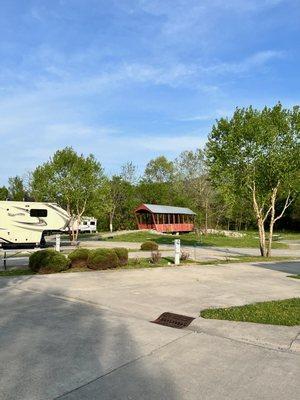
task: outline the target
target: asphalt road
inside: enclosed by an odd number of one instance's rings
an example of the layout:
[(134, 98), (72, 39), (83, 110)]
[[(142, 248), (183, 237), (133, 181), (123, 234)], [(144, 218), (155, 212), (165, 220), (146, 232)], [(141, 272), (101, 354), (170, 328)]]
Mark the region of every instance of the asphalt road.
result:
[[(199, 319), (199, 310), (203, 308), (245, 304), (250, 302), (300, 296), (300, 281), (286, 277), (286, 273), (260, 268), (253, 268), (253, 264), (233, 264), (214, 266), (193, 266), (121, 271), (109, 271), (0, 278), (0, 400), (13, 400), (83, 399), (92, 400), (144, 400), (207, 400), (226, 399), (234, 400), (247, 399), (297, 400), (300, 396), (300, 327), (284, 327)], [(191, 316), (196, 318), (189, 328), (181, 330), (161, 326), (151, 323), (163, 310)]]

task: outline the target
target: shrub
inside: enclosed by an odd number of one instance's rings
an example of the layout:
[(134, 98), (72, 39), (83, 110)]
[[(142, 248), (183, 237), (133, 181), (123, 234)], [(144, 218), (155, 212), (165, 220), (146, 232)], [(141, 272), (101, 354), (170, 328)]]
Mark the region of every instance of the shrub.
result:
[(182, 250), (181, 253), (180, 259), (184, 261), (189, 260), (190, 256), (189, 252)]
[(142, 242), (141, 249), (141, 250), (145, 250), (152, 251), (158, 250), (158, 244), (156, 242), (152, 241), (147, 241), (143, 243)]
[(162, 257), (160, 252), (158, 251), (154, 251), (156, 252), (152, 252), (151, 255), (150, 259), (150, 263), (155, 264), (159, 263), (161, 259), (161, 257)]
[(91, 251), (88, 258), (88, 262), (87, 264), (88, 268), (96, 270), (103, 270), (107, 269), (116, 268), (121, 265), (118, 257), (114, 249), (97, 249), (92, 251)]
[(119, 264), (122, 266), (124, 266), (128, 264), (128, 250), (125, 248), (114, 248), (114, 250), (119, 260)]
[(66, 271), (69, 267), (70, 261), (62, 254), (54, 250), (50, 249), (38, 251), (30, 255), (29, 260), (29, 267), (33, 272), (48, 273)]
[(71, 262), (71, 267), (76, 267), (80, 266), (81, 267), (85, 267), (87, 266), (87, 262), (90, 252), (90, 250), (83, 248), (78, 248), (70, 253), (68, 256)]

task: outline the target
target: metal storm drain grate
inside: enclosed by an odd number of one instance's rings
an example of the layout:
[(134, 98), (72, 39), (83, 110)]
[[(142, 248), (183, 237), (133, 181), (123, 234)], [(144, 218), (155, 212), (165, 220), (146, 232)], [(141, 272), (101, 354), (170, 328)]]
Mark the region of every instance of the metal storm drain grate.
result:
[(174, 328), (181, 329), (186, 327), (190, 325), (190, 324), (195, 318), (187, 316), (172, 313), (166, 312), (165, 312), (159, 316), (156, 320), (150, 322)]

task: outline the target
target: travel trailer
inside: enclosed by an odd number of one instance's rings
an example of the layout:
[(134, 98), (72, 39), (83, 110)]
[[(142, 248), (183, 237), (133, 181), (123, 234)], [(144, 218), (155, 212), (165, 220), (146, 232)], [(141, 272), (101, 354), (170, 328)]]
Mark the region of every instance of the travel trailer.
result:
[(97, 220), (96, 218), (84, 216), (84, 217), (81, 218), (81, 221), (79, 225), (78, 224), (75, 220), (72, 227), (71, 225), (72, 225), (70, 221), (70, 227), (68, 227), (64, 230), (67, 232), (73, 228), (76, 232), (78, 229), (79, 233), (92, 233), (97, 232)]
[(97, 232), (97, 219), (96, 219), (92, 217), (82, 217), (81, 224), (80, 222), (79, 228), (79, 232), (83, 233), (85, 232), (90, 233)]
[(48, 234), (52, 232), (64, 231), (69, 222), (70, 218), (67, 212), (55, 203), (28, 202), (6, 201), (0, 201), (0, 246), (5, 247), (27, 247), (38, 246), (44, 242), (44, 235)]

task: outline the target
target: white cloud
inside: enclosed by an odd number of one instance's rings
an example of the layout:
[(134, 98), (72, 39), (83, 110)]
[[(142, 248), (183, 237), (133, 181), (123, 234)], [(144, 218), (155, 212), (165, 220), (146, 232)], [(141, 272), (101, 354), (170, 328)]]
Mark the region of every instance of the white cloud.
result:
[(216, 63), (212, 65), (203, 67), (204, 66), (200, 66), (200, 68), (204, 73), (217, 75), (222, 74), (239, 74), (247, 72), (264, 66), (271, 60), (283, 58), (285, 55), (285, 53), (281, 51), (271, 50), (266, 50), (257, 52), (242, 60), (237, 62), (224, 62)]

